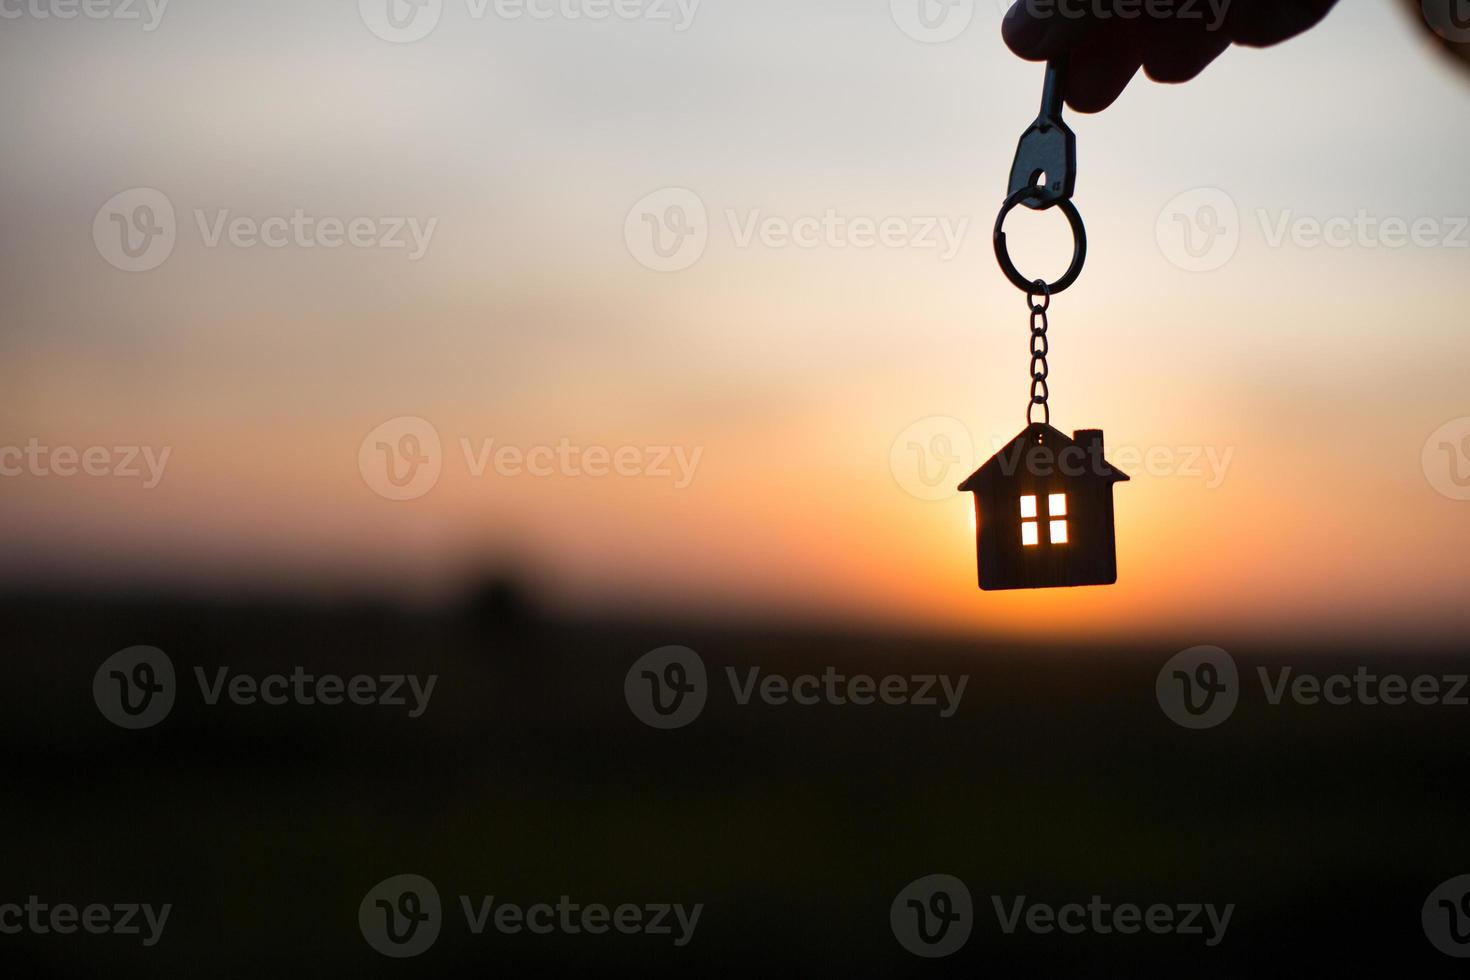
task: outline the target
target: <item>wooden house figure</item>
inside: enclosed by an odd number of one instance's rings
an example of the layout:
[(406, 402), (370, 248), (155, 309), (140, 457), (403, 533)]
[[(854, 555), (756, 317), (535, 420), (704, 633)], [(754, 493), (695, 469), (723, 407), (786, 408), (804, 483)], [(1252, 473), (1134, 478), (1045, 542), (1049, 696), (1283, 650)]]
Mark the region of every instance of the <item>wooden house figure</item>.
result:
[(1130, 479), (1104, 460), (1102, 430), (1080, 430), (1071, 439), (1046, 423), (1033, 423), (962, 483), (959, 491), (975, 493), (979, 586), (985, 591), (1115, 584), (1117, 577), (1114, 522), (1113, 485)]

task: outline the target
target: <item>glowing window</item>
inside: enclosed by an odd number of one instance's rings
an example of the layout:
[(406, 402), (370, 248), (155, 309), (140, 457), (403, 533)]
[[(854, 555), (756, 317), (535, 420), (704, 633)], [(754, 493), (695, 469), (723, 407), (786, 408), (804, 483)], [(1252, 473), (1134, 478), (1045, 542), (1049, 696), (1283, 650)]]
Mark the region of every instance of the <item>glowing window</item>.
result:
[(1036, 495), (1025, 495), (1020, 498), (1020, 512), (1023, 519), (1022, 526), (1022, 542), (1025, 547), (1036, 546), (1040, 543), (1038, 522), (1034, 519), (1038, 517), (1038, 500)]
[[(1055, 545), (1067, 544), (1069, 540), (1067, 497), (1065, 493), (1047, 494), (1048, 543)], [(1040, 518), (1037, 495), (1024, 495), (1020, 497), (1021, 533), (1023, 547), (1040, 546)]]
[(1068, 521), (1064, 519), (1067, 515), (1067, 499), (1065, 494), (1048, 494), (1049, 542), (1053, 544), (1065, 544), (1069, 541), (1068, 526)]

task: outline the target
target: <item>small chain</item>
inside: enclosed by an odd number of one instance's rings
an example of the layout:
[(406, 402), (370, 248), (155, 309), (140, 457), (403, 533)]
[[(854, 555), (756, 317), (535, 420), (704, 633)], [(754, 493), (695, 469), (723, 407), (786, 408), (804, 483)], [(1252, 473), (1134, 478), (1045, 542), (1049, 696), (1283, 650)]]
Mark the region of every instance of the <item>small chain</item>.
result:
[[(1026, 296), (1031, 316), (1030, 326), (1031, 330), (1030, 346), (1031, 354), (1031, 394), (1027, 410), (1027, 422), (1032, 425), (1035, 408), (1040, 405), (1044, 423), (1050, 424), (1048, 375), (1049, 371), (1047, 359), (1049, 349), (1047, 312), (1051, 299), (1050, 288), (1044, 280), (1036, 280)], [(1038, 296), (1042, 297), (1042, 302), (1037, 301)]]

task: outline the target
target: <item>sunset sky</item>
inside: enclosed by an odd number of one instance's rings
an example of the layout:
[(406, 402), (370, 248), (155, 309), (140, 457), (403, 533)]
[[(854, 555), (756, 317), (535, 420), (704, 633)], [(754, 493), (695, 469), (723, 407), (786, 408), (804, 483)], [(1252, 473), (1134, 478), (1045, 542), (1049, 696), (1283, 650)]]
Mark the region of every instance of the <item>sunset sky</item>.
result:
[[(907, 34), (885, 0), (705, 0), (683, 31), (675, 20), (508, 19), (448, 0), (436, 29), (412, 44), (376, 37), (355, 3), (195, 2), (169, 5), (153, 31), (136, 22), (23, 18), (0, 22), (7, 162), (0, 172), (0, 447), (144, 447), (169, 454), (160, 480), (20, 471), (0, 478), (4, 582), (435, 597), (473, 566), (504, 563), (526, 571), (557, 608), (800, 617), (985, 632), (1125, 637), (1157, 631), (1385, 629), (1413, 636), (1469, 626), (1470, 499), (1434, 465), (1441, 427), (1470, 415), (1470, 171), (1470, 79), (1430, 51), (1420, 27), (1388, 0), (1345, 2), (1319, 29), (1271, 51), (1231, 51), (1189, 86), (1138, 82), (1105, 114), (1071, 118), (1081, 146), (1078, 194), (1093, 249), (1083, 278), (1051, 306), (1053, 410), (1059, 429), (1104, 428), (1111, 456), (1134, 478), (1116, 490), (1120, 583), (1112, 588), (1005, 594), (978, 592), (969, 500), (914, 489), (905, 433), (969, 435), (946, 479), (952, 487), (1024, 425), (1028, 362), (1026, 301), (997, 271), (989, 240), (1018, 136), (1036, 114), (1042, 71), (1005, 51), (993, 0), (951, 41), (931, 44)], [(386, 500), (359, 463), (369, 433), (404, 417), (427, 420), (440, 440), (438, 483), (414, 500)], [(158, 191), (175, 211), (173, 252), (150, 271), (123, 272), (93, 234), (112, 227), (104, 205), (135, 187)], [(246, 244), (226, 223), (296, 214), (321, 222), (371, 218), (375, 244), (401, 223), (407, 248)], [(473, 472), (488, 439), (495, 447), (627, 450), (627, 474)], [(699, 202), (706, 248), (688, 269), (658, 272), (639, 202)], [(1018, 264), (1054, 276), (1068, 248), (1060, 217), (1019, 213), (1010, 228)], [(1191, 255), (1181, 244), (1177, 209), (1238, 235), (1234, 255)], [(830, 212), (844, 221), (807, 247), (783, 241), (783, 230)], [(1335, 218), (1355, 225), (1338, 244), (1315, 243), (1312, 228)], [(1394, 248), (1376, 230), (1388, 218), (1420, 232)], [(897, 237), (864, 248), (859, 228), (887, 224)], [(420, 258), (403, 217), (432, 232)]]

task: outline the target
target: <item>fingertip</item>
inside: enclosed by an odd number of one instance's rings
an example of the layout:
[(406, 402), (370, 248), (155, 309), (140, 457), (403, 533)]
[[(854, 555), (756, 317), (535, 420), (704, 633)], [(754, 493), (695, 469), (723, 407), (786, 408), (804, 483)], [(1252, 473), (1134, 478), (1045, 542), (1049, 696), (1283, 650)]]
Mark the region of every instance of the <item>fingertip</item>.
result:
[(1230, 40), (1216, 33), (1192, 39), (1189, 45), (1152, 47), (1147, 53), (1143, 63), (1144, 72), (1151, 80), (1162, 83), (1182, 83), (1194, 79), (1229, 47)]
[(1002, 22), (1002, 37), (1012, 52), (1023, 59), (1035, 61), (1052, 59), (1068, 53), (1089, 38), (1102, 22), (1090, 16), (1065, 18), (1033, 12), (1029, 3), (1019, 2), (1010, 8)]
[(1122, 22), (1112, 25), (1077, 48), (1070, 56), (1067, 101), (1069, 106), (1081, 113), (1101, 112), (1116, 102), (1142, 65), (1142, 47), (1137, 30)]
[(1003, 19), (1002, 24), (1002, 38), (1012, 52), (1023, 59), (1036, 60), (1046, 56), (1041, 53), (1041, 46), (1046, 36), (1046, 24), (1029, 13), (1025, 2), (1018, 2), (1012, 6)]
[(1121, 96), (1139, 67), (1135, 65), (1125, 76), (1091, 80), (1079, 85), (1075, 79), (1069, 83), (1066, 101), (1069, 107), (1078, 113), (1091, 114), (1101, 112), (1110, 107)]

